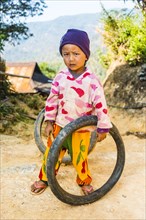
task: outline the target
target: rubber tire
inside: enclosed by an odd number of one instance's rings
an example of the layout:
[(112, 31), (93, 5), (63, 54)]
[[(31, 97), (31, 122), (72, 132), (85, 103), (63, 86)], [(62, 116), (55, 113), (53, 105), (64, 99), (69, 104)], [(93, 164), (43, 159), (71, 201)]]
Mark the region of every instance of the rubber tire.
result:
[(35, 121), (34, 126), (34, 136), (35, 142), (40, 151), (44, 154), (45, 152), (46, 147), (41, 137), (41, 130), (44, 119), (44, 115), (45, 109), (42, 109), (40, 113), (38, 115)]
[(113, 171), (111, 175), (104, 185), (103, 185), (92, 193), (88, 195), (84, 196), (73, 195), (65, 191), (59, 184), (56, 178), (55, 173), (55, 166), (58, 159), (59, 153), (59, 152), (64, 141), (68, 135), (75, 131), (75, 130), (88, 125), (96, 125), (97, 123), (97, 117), (95, 116), (84, 116), (80, 118), (79, 118), (65, 126), (60, 132), (54, 141), (50, 150), (47, 160), (47, 176), (49, 180), (49, 184), (52, 191), (57, 198), (63, 202), (72, 205), (82, 205), (92, 203), (98, 200), (102, 197), (108, 192), (112, 189), (119, 179), (122, 173), (124, 167), (125, 161), (125, 149), (123, 141), (116, 126), (113, 123), (113, 127), (110, 129), (110, 133), (116, 144), (117, 150), (117, 160)]
[[(35, 121), (34, 128), (34, 136), (35, 142), (39, 150), (44, 154), (46, 149), (46, 147), (42, 139), (41, 133), (42, 125), (44, 121), (44, 115), (45, 109), (42, 109), (38, 115)], [(97, 137), (96, 132), (92, 132), (91, 137), (89, 149), (89, 154), (92, 150), (92, 149), (96, 143), (96, 141)], [(63, 158), (62, 163), (69, 164), (71, 163), (71, 157), (68, 155)]]

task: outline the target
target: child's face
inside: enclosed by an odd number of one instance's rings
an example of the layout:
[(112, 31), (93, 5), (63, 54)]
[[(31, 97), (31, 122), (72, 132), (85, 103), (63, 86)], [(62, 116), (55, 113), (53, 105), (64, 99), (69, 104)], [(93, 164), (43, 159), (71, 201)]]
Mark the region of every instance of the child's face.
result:
[(71, 44), (67, 44), (62, 47), (62, 55), (65, 65), (72, 71), (76, 73), (82, 73), (84, 71), (85, 65), (85, 61), (87, 60), (86, 56), (83, 52), (78, 46)]

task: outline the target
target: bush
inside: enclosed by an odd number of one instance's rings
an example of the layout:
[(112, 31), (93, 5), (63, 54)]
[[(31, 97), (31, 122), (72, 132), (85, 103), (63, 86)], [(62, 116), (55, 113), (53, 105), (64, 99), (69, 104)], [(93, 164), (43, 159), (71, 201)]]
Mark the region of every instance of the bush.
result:
[(112, 61), (116, 60), (119, 57), (121, 57), (131, 65), (136, 65), (144, 63), (146, 59), (146, 15), (139, 14), (137, 15), (125, 16), (125, 14), (124, 13), (119, 16), (119, 13), (112, 11), (110, 15), (106, 11), (106, 13), (103, 18), (104, 28), (103, 36), (105, 45), (106, 45), (106, 53), (99, 53), (100, 59), (104, 66), (108, 67)]
[(28, 94), (24, 97), (23, 95), (19, 96), (21, 100), (22, 97), (22, 101), (30, 108), (31, 108), (38, 113), (38, 111), (40, 111), (43, 107), (44, 109), (46, 97), (44, 95), (44, 97), (38, 94), (32, 94), (34, 95)]
[(45, 62), (41, 63), (40, 62), (39, 66), (44, 75), (46, 75), (48, 77), (53, 79), (56, 74), (56, 72), (55, 68), (49, 67), (49, 65)]
[[(34, 124), (34, 120), (35, 118), (45, 105), (45, 103), (46, 97), (42, 97), (41, 95), (37, 94), (21, 94), (15, 93), (17, 94), (10, 94), (7, 100), (1, 101), (0, 104), (0, 117), (1, 121), (0, 128), (0, 132), (4, 132), (10, 133), (14, 130), (16, 131), (13, 126), (18, 124), (22, 123), (26, 125), (26, 127), (30, 125)], [(8, 132), (8, 128), (10, 128), (9, 132)]]
[(0, 56), (0, 100), (3, 100), (4, 99), (10, 94), (11, 90), (10, 88), (11, 84), (8, 79), (8, 76), (6, 75), (4, 75), (6, 68), (5, 64), (5, 60), (3, 60)]

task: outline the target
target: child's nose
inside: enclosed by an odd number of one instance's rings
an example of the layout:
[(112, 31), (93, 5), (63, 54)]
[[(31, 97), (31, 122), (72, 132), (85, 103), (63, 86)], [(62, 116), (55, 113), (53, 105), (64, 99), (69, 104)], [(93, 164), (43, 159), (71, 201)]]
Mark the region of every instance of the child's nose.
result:
[(74, 59), (73, 54), (70, 54), (69, 59), (72, 60)]

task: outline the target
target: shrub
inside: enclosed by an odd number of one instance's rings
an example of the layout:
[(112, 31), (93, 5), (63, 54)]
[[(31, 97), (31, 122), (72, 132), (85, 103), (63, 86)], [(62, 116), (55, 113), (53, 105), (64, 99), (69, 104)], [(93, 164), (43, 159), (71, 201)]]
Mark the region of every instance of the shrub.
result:
[(106, 46), (106, 53), (103, 53), (99, 52), (99, 56), (102, 63), (107, 67), (109, 66), (111, 62), (121, 57), (131, 65), (136, 65), (144, 63), (146, 59), (146, 15), (138, 13), (140, 14), (135, 15), (127, 16), (126, 17), (124, 13), (119, 15), (117, 12), (113, 11), (110, 14), (106, 12), (104, 15), (103, 19), (104, 29), (103, 36), (104, 42)]
[(11, 91), (10, 87), (11, 85), (8, 79), (8, 76), (6, 75), (4, 75), (6, 68), (5, 64), (5, 60), (3, 60), (0, 56), (0, 100), (2, 100), (6, 98), (9, 94)]

